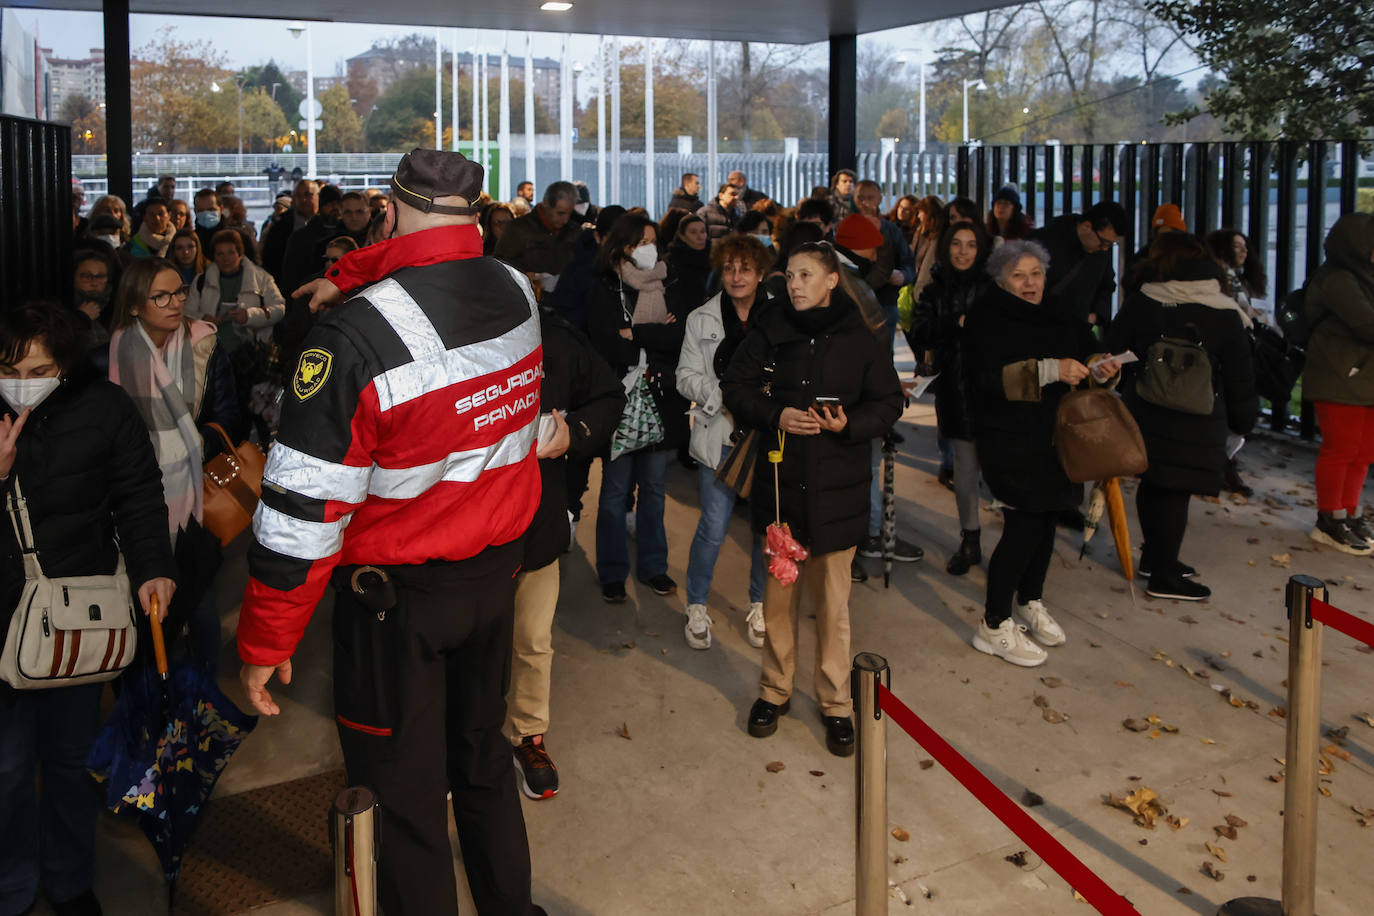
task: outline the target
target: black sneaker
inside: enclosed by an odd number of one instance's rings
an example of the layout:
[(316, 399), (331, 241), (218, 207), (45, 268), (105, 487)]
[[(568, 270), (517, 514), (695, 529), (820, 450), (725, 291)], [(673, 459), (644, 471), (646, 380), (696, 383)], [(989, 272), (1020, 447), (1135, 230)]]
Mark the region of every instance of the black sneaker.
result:
[(623, 580), (622, 582), (603, 583), (601, 587), (601, 592), (604, 602), (615, 604), (624, 603), (627, 599), (627, 594)]
[(826, 731), (826, 747), (833, 755), (841, 757), (851, 756), (855, 751), (855, 732), (851, 717), (847, 716), (837, 717), (823, 716), (822, 720)]
[(941, 467), (938, 471), (937, 476), (937, 482), (952, 493), (955, 489), (954, 482), (954, 472), (952, 468)]
[(538, 800), (550, 798), (558, 793), (559, 783), (557, 771), (547, 751), (542, 735), (524, 738), (513, 750), (513, 755), (520, 778), (522, 791), (529, 799)]
[(867, 581), (868, 575), (857, 553), (851, 561), (851, 583), (862, 583)]
[(1359, 556), (1369, 556), (1374, 550), (1369, 541), (1360, 536), (1352, 526), (1350, 518), (1337, 519), (1326, 513), (1319, 513), (1316, 524), (1309, 533), (1309, 539), (1334, 548), (1344, 553)]
[[(1191, 579), (1196, 577), (1197, 573), (1196, 569), (1187, 564), (1178, 561), (1176, 573), (1184, 579)], [(1143, 556), (1136, 568), (1136, 575), (1141, 578), (1148, 579), (1152, 577), (1152, 564), (1148, 563)]]
[(1146, 590), (1146, 594), (1156, 598), (1186, 601), (1204, 601), (1210, 598), (1212, 592), (1209, 588), (1198, 583), (1178, 576), (1157, 575), (1151, 578)]
[[(892, 559), (899, 562), (915, 562), (921, 560), (924, 555), (923, 549), (900, 538), (896, 538), (893, 546)], [(859, 544), (858, 554), (863, 557), (880, 559), (885, 557), (883, 541), (880, 536), (868, 536)]]
[(1223, 489), (1247, 498), (1253, 497), (1254, 489), (1245, 484), (1239, 473), (1237, 462), (1232, 458), (1227, 464), (1224, 475)]
[(790, 699), (779, 706), (762, 699), (757, 699), (751, 708), (748, 718), (748, 731), (751, 736), (758, 738), (762, 738), (770, 736), (776, 732), (779, 717), (787, 714), (790, 708)]
[(667, 596), (676, 593), (677, 589), (677, 585), (675, 581), (666, 574), (661, 573), (650, 577), (643, 581), (652, 588), (654, 592), (661, 596)]
[(1374, 545), (1374, 523), (1367, 516), (1363, 514), (1357, 517), (1352, 517), (1347, 519), (1349, 528), (1358, 536)]

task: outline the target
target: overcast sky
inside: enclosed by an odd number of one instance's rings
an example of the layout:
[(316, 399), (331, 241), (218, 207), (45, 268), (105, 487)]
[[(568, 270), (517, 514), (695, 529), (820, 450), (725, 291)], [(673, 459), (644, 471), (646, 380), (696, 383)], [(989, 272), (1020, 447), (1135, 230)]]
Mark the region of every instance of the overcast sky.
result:
[[(293, 38), (282, 20), (239, 19), (186, 16), (135, 15), (131, 17), (131, 46), (136, 49), (149, 41), (165, 26), (173, 26), (181, 40), (208, 40), (228, 55), (230, 66), (236, 69), (273, 59), (289, 65), (286, 69), (305, 69), (304, 41)], [(12, 9), (24, 27), (35, 31), (42, 46), (52, 48), (58, 57), (85, 59), (90, 48), (103, 46), (102, 16), (97, 13)], [(369, 48), (376, 39), (399, 37), (418, 31), (433, 34), (434, 28), (325, 22), (313, 24), (316, 76), (343, 73), (346, 59)], [(910, 46), (933, 50), (932, 30), (928, 27), (910, 27), (880, 34), (875, 37), (892, 46)], [(494, 54), (501, 51), (507, 32), (462, 29), (458, 30), (460, 51), (483, 41)], [(563, 38), (561, 34), (534, 33), (534, 55), (559, 58)], [(570, 40), (570, 55), (574, 61), (590, 61), (595, 55), (595, 37), (575, 34)], [(524, 54), (526, 32), (509, 32), (511, 55)], [(816, 45), (813, 65), (822, 66), (826, 61), (825, 45)], [(453, 30), (444, 29), (444, 48), (451, 46)]]

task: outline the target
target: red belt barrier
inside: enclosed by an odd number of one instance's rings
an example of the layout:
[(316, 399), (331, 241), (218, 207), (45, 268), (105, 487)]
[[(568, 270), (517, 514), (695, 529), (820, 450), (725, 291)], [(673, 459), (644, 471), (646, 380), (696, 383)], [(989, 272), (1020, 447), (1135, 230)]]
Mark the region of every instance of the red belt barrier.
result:
[(1004, 794), (983, 774), (883, 685), (878, 683), (879, 706), (905, 731), (924, 748), (980, 802), (1061, 876), (1103, 916), (1139, 916), (1138, 911), (1070, 852), (1017, 804)]
[(1319, 599), (1312, 597), (1310, 601), (1310, 613), (1314, 619), (1334, 628), (1347, 635), (1374, 648), (1374, 624), (1354, 616)]

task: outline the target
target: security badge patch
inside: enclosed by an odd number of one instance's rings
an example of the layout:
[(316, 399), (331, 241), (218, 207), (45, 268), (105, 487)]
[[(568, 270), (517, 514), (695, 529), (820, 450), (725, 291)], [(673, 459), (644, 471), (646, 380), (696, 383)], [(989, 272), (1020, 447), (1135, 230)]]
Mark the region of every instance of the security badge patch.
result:
[(309, 348), (302, 352), (292, 382), (292, 389), (298, 401), (306, 400), (315, 394), (323, 387), (329, 376), (332, 364), (332, 354), (323, 348)]

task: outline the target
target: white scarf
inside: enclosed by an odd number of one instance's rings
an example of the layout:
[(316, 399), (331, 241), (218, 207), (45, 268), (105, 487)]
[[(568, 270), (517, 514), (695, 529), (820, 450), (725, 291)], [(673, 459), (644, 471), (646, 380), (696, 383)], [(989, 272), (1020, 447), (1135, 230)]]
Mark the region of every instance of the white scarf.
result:
[(1253, 321), (1235, 300), (1221, 292), (1217, 281), (1213, 279), (1202, 280), (1155, 282), (1144, 283), (1141, 288), (1142, 294), (1167, 306), (1192, 303), (1223, 311), (1233, 311), (1239, 316), (1244, 327), (1248, 329), (1253, 328)]

